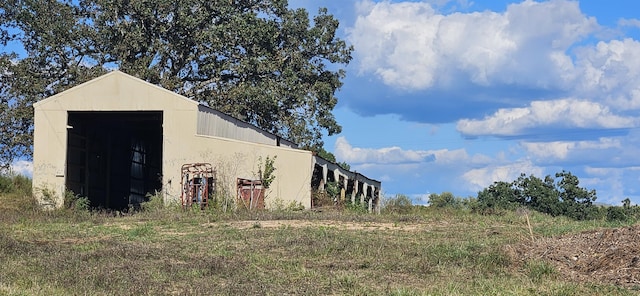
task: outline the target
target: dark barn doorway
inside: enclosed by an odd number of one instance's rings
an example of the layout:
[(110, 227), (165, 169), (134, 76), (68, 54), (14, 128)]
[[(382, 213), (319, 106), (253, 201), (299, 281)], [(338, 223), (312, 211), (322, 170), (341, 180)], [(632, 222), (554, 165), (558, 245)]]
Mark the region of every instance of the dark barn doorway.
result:
[(88, 198), (92, 207), (119, 210), (137, 206), (146, 199), (146, 194), (161, 190), (162, 154), (162, 129), (163, 115), (161, 111), (101, 112), (69, 112), (67, 131), (66, 187), (74, 193)]

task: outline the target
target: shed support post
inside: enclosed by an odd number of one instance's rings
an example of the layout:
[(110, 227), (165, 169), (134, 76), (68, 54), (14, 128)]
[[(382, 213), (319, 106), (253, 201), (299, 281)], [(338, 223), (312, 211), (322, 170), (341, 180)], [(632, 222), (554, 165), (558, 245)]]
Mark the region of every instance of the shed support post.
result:
[(368, 187), (369, 185), (367, 183), (363, 183), (363, 192), (361, 194), (360, 198), (360, 202), (362, 205), (365, 201), (366, 195), (367, 197)]
[(376, 188), (374, 192), (376, 200), (375, 207), (377, 215), (378, 214), (380, 214), (381, 208), (380, 202), (381, 204), (380, 197), (380, 189), (378, 188)]
[(320, 192), (324, 192), (325, 190), (325, 186), (327, 182), (328, 168), (326, 164), (324, 165), (322, 165), (322, 179), (319, 185), (318, 191)]
[(354, 181), (354, 187), (351, 196), (351, 203), (354, 204), (355, 204), (355, 199), (358, 193), (359, 182), (357, 178)]

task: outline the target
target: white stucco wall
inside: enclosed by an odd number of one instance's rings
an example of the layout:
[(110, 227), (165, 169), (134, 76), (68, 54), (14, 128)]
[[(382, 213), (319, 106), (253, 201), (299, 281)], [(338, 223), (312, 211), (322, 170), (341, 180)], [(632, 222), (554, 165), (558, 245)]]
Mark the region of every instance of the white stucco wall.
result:
[(168, 198), (176, 200), (180, 198), (180, 168), (184, 163), (204, 162), (211, 163), (217, 171), (218, 177), (218, 186), (225, 186), (228, 192), (235, 192), (235, 184), (236, 178), (257, 179), (258, 163), (261, 158), (264, 164), (266, 157), (272, 158), (276, 156), (274, 167), (276, 168), (274, 181), (266, 192), (265, 202), (267, 206), (278, 200), (287, 204), (294, 202), (302, 204), (307, 208), (311, 207), (311, 196), (312, 156), (311, 152), (261, 144), (251, 143), (216, 137), (195, 135), (185, 137), (185, 143), (190, 143), (189, 147), (178, 145), (165, 146), (166, 155), (163, 164), (165, 171), (164, 187)]

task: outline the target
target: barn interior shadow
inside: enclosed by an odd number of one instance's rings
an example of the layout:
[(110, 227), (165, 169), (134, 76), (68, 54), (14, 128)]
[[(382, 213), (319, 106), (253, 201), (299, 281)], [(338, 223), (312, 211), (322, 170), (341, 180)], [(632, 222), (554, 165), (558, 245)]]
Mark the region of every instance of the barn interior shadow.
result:
[(137, 206), (146, 199), (146, 194), (161, 190), (162, 148), (163, 140), (162, 131), (163, 113), (159, 111), (127, 112), (68, 112), (66, 167), (66, 187), (75, 194), (89, 198), (91, 208), (99, 208), (121, 210)]

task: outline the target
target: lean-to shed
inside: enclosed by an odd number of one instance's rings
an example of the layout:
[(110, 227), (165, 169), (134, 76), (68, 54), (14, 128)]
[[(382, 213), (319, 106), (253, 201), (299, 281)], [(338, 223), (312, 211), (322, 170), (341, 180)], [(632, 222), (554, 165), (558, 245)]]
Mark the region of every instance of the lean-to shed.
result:
[(312, 205), (312, 189), (322, 189), (327, 182), (335, 181), (353, 196), (375, 207), (379, 201), (380, 182), (346, 170), (305, 150), (298, 149), (296, 144), (187, 98), (119, 71), (114, 71), (34, 104), (34, 123), (33, 188), (41, 202), (60, 207), (66, 190), (89, 198), (92, 206), (115, 209), (120, 209), (139, 204), (148, 193), (162, 192), (166, 201), (179, 201), (183, 187), (181, 183), (183, 165), (193, 163), (210, 163), (216, 171), (216, 193), (238, 197), (240, 180), (256, 180), (259, 167), (267, 158), (274, 159), (275, 179), (265, 194), (267, 207), (276, 200), (285, 204), (298, 203), (309, 209)]

